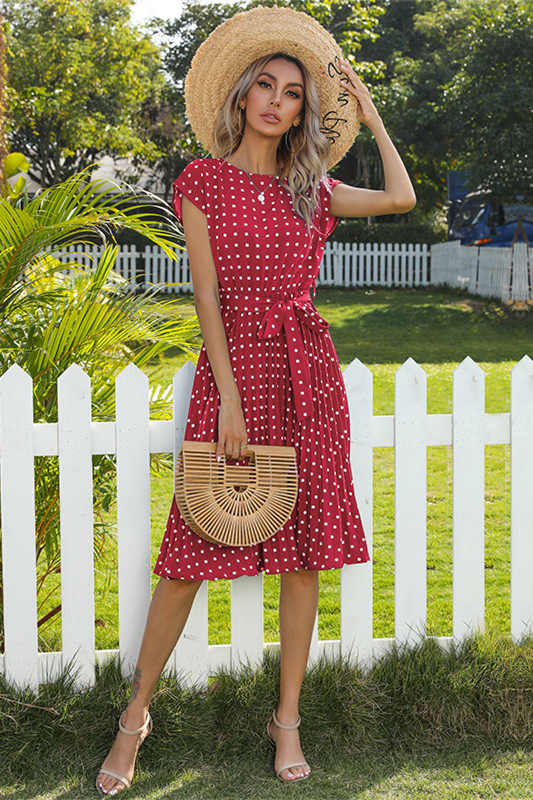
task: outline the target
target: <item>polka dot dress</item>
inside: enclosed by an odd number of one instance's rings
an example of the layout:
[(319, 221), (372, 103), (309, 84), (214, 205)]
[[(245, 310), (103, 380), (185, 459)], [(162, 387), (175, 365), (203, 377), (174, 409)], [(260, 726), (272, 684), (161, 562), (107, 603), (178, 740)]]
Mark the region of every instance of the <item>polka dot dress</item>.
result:
[[(370, 560), (355, 494), (349, 456), (349, 412), (344, 382), (327, 321), (318, 314), (309, 295), (315, 287), (326, 239), (336, 227), (339, 218), (329, 215), (330, 197), (323, 182), (320, 186), (320, 202), (313, 221), (317, 230), (307, 231), (304, 221), (294, 213), (290, 191), (273, 176), (246, 172), (221, 158), (199, 158), (189, 163), (173, 184), (173, 207), (180, 221), (182, 193), (205, 214), (218, 278), (221, 309), (233, 371), (240, 394), (249, 444), (292, 445), (296, 449), (298, 469), (298, 497), (290, 519), (271, 538), (254, 546), (219, 546), (204, 540), (185, 524), (174, 497), (154, 573), (168, 579), (230, 579), (263, 571), (272, 574), (304, 569), (313, 570), (333, 569)], [(183, 439), (217, 442), (219, 395), (204, 343), (198, 358)], [(227, 459), (231, 464), (247, 464), (247, 459)], [(264, 190), (264, 205), (258, 200), (259, 190)], [(327, 177), (330, 188), (340, 182)]]

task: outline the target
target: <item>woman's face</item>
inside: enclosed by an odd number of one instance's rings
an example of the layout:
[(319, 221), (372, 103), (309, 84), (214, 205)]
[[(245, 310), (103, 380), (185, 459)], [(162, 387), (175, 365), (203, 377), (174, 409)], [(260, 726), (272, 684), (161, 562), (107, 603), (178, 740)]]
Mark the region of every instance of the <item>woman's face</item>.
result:
[[(294, 63), (278, 57), (271, 60), (264, 66), (263, 70), (257, 77), (247, 94), (246, 109), (247, 123), (251, 125), (257, 130), (280, 137), (285, 131), (289, 129), (295, 120), (301, 121), (301, 113), (304, 102), (304, 93), (303, 78), (300, 68)], [(270, 121), (262, 115), (270, 111), (275, 113), (279, 117), (279, 121)]]

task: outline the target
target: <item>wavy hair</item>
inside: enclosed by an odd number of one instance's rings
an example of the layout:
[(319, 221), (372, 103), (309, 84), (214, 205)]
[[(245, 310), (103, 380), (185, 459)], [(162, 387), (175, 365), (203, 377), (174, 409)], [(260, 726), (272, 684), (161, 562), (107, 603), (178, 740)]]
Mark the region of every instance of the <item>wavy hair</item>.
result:
[(319, 201), (319, 183), (324, 182), (326, 191), (330, 191), (326, 174), (326, 166), (331, 143), (320, 130), (320, 106), (318, 93), (310, 73), (299, 59), (282, 52), (275, 52), (256, 59), (246, 68), (231, 90), (224, 104), (216, 116), (214, 127), (214, 144), (217, 157), (228, 158), (238, 147), (243, 137), (245, 125), (245, 115), (239, 106), (241, 99), (246, 96), (258, 76), (270, 60), (281, 57), (296, 64), (302, 72), (304, 88), (304, 99), (300, 123), (284, 133), (278, 147), (277, 158), (280, 169), (280, 178), (290, 193), (296, 214), (302, 218), (309, 229), (314, 227), (312, 223)]

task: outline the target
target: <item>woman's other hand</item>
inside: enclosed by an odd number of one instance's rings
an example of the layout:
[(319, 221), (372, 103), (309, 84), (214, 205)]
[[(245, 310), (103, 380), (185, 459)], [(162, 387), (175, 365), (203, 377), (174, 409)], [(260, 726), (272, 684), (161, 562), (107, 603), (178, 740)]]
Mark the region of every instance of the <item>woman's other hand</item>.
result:
[(381, 122), (381, 118), (373, 102), (368, 88), (357, 75), (347, 59), (341, 58), (339, 61), (339, 68), (345, 75), (339, 79), (340, 86), (353, 94), (356, 98), (358, 102), (357, 116), (360, 122), (371, 128), (376, 123)]

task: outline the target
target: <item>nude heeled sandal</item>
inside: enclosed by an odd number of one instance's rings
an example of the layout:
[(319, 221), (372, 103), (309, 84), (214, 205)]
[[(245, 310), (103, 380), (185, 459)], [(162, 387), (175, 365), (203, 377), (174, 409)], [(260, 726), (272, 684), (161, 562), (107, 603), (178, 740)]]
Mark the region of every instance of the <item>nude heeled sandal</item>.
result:
[[(131, 781), (125, 777), (110, 769), (100, 768), (95, 781), (96, 788), (100, 796), (115, 796), (113, 795), (124, 791), (131, 786)], [(101, 773), (109, 775), (119, 780), (125, 784), (125, 788), (121, 789), (116, 789), (116, 787), (109, 792), (105, 792), (99, 787), (98, 780), (98, 775)], [(147, 716), (145, 722), (137, 730), (131, 730), (122, 726), (122, 713), (119, 719), (119, 728), (122, 733), (133, 735), (137, 735), (143, 733), (145, 729), (149, 729), (142, 741), (152, 732), (152, 719), (150, 714), (147, 710)], [(110, 795), (112, 791), (114, 794)]]
[[(274, 709), (267, 723), (266, 732), (268, 738), (275, 748), (277, 746), (275, 741), (270, 734), (270, 726), (273, 721), (278, 727), (285, 729), (294, 729), (300, 726), (301, 720), (300, 714), (297, 721), (292, 724), (284, 724), (280, 723)], [(281, 777), (281, 773), (288, 768), (296, 766), (309, 766), (306, 761), (301, 761), (299, 762), (291, 762), (280, 766), (276, 772), (276, 776), (284, 783), (291, 783), (308, 777), (311, 772), (295, 777), (286, 779)]]

